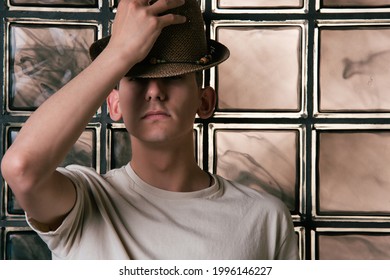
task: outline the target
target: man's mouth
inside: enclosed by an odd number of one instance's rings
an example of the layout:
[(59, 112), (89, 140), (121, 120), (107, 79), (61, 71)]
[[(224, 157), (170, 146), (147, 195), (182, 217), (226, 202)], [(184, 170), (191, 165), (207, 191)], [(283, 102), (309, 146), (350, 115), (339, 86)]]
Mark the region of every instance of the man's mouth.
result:
[(142, 119), (155, 120), (164, 119), (170, 117), (170, 114), (164, 111), (160, 110), (154, 110), (146, 112), (142, 118)]

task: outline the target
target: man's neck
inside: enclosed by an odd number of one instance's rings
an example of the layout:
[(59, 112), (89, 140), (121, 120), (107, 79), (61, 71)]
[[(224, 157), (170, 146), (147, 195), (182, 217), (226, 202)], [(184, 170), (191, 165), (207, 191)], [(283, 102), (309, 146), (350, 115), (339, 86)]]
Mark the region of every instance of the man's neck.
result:
[(176, 145), (158, 146), (150, 145), (137, 141), (137, 139), (132, 139), (132, 159), (130, 163), (135, 173), (143, 180), (147, 183), (155, 187), (169, 191), (184, 192), (196, 191), (210, 186), (210, 179), (206, 172), (200, 169), (195, 160), (193, 147), (193, 143)]

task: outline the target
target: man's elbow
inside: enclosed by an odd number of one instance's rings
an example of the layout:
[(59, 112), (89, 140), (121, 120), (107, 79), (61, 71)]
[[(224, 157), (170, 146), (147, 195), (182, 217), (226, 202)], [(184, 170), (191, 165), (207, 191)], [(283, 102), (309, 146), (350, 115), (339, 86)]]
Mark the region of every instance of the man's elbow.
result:
[(34, 169), (33, 162), (31, 162), (24, 157), (19, 154), (9, 153), (7, 152), (4, 156), (1, 163), (1, 168), (2, 176), (14, 193), (15, 195), (19, 195), (31, 193), (38, 184), (40, 178), (34, 173)]

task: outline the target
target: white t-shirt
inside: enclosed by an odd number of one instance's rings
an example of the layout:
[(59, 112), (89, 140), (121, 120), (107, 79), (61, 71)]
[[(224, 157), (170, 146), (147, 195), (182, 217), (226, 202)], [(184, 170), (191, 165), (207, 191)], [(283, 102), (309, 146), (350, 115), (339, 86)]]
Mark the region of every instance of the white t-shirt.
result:
[(30, 225), (48, 245), (55, 259), (152, 259), (156, 260), (175, 259), (298, 259), (297, 243), (289, 211), (281, 201), (274, 197), (214, 175), (214, 185), (206, 189), (193, 192), (174, 192), (162, 190), (149, 185), (140, 179), (129, 165), (113, 170), (104, 175), (100, 175), (90, 168), (74, 165), (57, 169), (70, 178), (76, 187), (77, 195), (76, 203), (61, 225), (54, 231), (48, 231), (40, 226), (32, 219), (26, 216)]

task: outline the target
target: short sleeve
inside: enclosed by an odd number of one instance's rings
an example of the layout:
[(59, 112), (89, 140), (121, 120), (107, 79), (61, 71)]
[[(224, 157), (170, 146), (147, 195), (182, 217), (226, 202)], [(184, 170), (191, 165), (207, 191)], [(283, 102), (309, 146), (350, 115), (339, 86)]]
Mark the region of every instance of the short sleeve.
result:
[(91, 211), (92, 203), (89, 199), (87, 185), (88, 187), (88, 178), (76, 169), (71, 167), (67, 168), (58, 168), (57, 171), (62, 173), (70, 179), (74, 185), (76, 190), (76, 202), (72, 209), (65, 218), (59, 227), (55, 230), (51, 231), (45, 226), (37, 222), (26, 213), (26, 220), (29, 225), (42, 239), (53, 253), (53, 259), (56, 254), (63, 256), (70, 253), (72, 247), (79, 242), (83, 223), (86, 215)]

